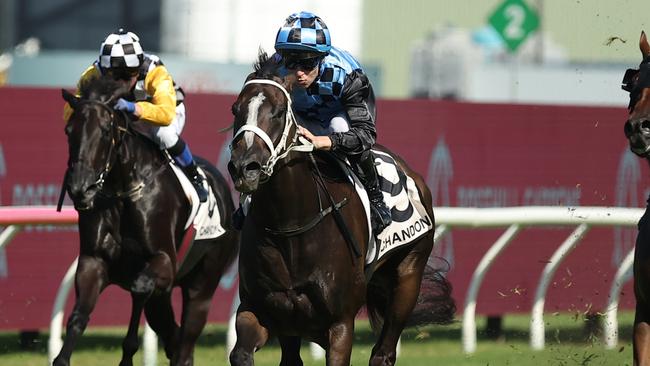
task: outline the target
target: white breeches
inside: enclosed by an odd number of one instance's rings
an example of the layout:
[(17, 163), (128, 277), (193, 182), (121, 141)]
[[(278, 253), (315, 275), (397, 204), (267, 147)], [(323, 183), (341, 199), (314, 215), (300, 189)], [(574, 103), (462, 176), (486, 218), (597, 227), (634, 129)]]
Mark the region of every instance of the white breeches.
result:
[(176, 108), (176, 115), (170, 124), (166, 126), (158, 126), (141, 120), (134, 122), (133, 127), (140, 132), (159, 145), (163, 149), (172, 148), (176, 143), (184, 127), (185, 121), (185, 108), (184, 103), (180, 103)]

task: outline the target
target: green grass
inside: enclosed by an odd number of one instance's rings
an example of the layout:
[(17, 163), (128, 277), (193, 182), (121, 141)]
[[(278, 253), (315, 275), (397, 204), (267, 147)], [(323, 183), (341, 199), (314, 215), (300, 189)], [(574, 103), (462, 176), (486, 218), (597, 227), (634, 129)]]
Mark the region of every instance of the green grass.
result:
[[(605, 350), (599, 336), (586, 334), (584, 325), (585, 321), (581, 314), (546, 314), (546, 348), (542, 351), (532, 351), (529, 346), (529, 317), (524, 315), (512, 315), (504, 317), (502, 338), (490, 341), (482, 330), (485, 326), (485, 318), (478, 318), (479, 331), (477, 351), (472, 355), (463, 355), (460, 342), (461, 332), (459, 322), (449, 326), (426, 327), (406, 330), (403, 335), (401, 353), (396, 364), (409, 366), (430, 365), (472, 366), (513, 365), (556, 365), (560, 366), (631, 365), (631, 334), (633, 315), (628, 312), (619, 314), (619, 344), (616, 350)], [(121, 341), (126, 329), (120, 328), (90, 328), (80, 340), (72, 357), (72, 365), (118, 365), (121, 353)], [(47, 334), (42, 334), (34, 345), (34, 349), (28, 352), (19, 348), (18, 333), (0, 333), (0, 366), (43, 366), (47, 364)], [(225, 351), (225, 325), (209, 325), (199, 340), (195, 353), (195, 365), (227, 365)], [(360, 320), (357, 324), (353, 352), (352, 365), (367, 365), (374, 338), (366, 321)], [(279, 348), (276, 341), (272, 341), (256, 354), (256, 365), (277, 365), (279, 361)], [(324, 365), (324, 361), (312, 361), (308, 345), (304, 345), (302, 354), (306, 365)], [(158, 354), (158, 365), (166, 365), (167, 361), (162, 352)], [(142, 352), (137, 352), (135, 359), (135, 365), (142, 365)]]

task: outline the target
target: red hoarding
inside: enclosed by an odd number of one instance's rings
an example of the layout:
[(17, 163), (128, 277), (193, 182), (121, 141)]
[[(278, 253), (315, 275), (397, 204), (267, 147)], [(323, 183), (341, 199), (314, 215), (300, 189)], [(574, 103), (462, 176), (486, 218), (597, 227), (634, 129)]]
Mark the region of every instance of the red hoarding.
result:
[[(629, 152), (622, 129), (626, 108), (576, 107), (476, 104), (419, 100), (400, 101), (384, 100), (378, 103), (378, 124), (379, 142), (396, 152), (425, 177), (434, 194), (436, 206), (495, 207), (525, 205), (567, 206), (571, 205), (645, 207), (647, 166)], [(0, 88), (0, 115), (4, 124), (0, 139), (0, 205), (56, 205), (67, 156), (62, 117), (62, 100), (58, 89), (40, 89)], [(53, 302), (59, 283), (79, 250), (76, 227), (25, 228), (0, 254), (0, 329), (33, 329), (48, 327)], [(545, 308), (548, 312), (603, 310), (614, 273), (623, 256), (634, 246), (635, 229), (593, 228), (560, 267), (549, 287)], [(477, 312), (484, 314), (499, 314), (511, 312), (528, 312), (543, 268), (552, 254), (573, 228), (524, 229), (496, 261), (486, 276), (478, 297)], [(228, 95), (192, 94), (187, 99), (187, 121), (184, 136), (194, 152), (217, 164), (224, 174), (227, 155), (224, 145), (231, 133), (218, 133), (219, 129), (231, 124), (230, 106), (236, 97)], [(451, 263), (450, 277), (458, 305), (462, 306), (470, 278), (479, 260), (504, 229), (474, 230), (454, 230), (435, 249)], [(91, 319), (91, 325), (125, 324), (129, 315), (130, 300), (124, 291), (111, 287), (103, 294)], [(216, 295), (210, 315), (211, 321), (225, 321), (230, 310), (236, 280), (229, 275)], [(628, 283), (621, 298), (621, 306), (629, 308), (633, 305), (632, 287)]]

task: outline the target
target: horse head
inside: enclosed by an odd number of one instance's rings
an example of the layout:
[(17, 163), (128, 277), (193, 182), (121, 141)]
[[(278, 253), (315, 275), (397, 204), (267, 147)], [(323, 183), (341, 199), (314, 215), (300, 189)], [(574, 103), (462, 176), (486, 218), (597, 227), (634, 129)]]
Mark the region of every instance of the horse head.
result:
[(279, 63), (261, 52), (253, 73), (249, 76), (232, 108), (234, 119), (233, 129), (234, 133), (230, 147), (231, 151), (231, 158), (227, 168), (237, 190), (243, 193), (250, 193), (254, 191), (271, 176), (276, 162), (287, 155), (295, 146), (297, 139), (297, 125), (291, 107), (290, 90), (292, 79), (278, 77)]
[(630, 114), (628, 119), (625, 124), (624, 129), (625, 135), (629, 141), (631, 151), (637, 155), (646, 158), (650, 157), (650, 45), (647, 40), (645, 32), (642, 31), (639, 44), (642, 55), (642, 61), (638, 69), (628, 69), (625, 74), (622, 88), (630, 93), (630, 102), (628, 108)]
[(102, 190), (106, 178), (116, 159), (116, 146), (121, 138), (121, 131), (125, 131), (118, 124), (126, 124), (127, 117), (115, 112), (112, 106), (114, 101), (128, 92), (128, 86), (123, 83), (103, 78), (95, 78), (81, 88), (81, 97), (77, 97), (66, 90), (62, 90), (63, 97), (69, 104), (73, 111), (65, 127), (69, 150), (68, 169), (66, 175), (66, 189), (72, 200), (77, 210), (89, 210), (93, 208), (96, 195)]

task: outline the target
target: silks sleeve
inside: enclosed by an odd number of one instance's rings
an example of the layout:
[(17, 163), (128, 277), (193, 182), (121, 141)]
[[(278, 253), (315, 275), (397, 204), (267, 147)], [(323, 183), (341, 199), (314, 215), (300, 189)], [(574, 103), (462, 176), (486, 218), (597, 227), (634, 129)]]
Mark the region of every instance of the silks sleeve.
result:
[(160, 65), (148, 72), (144, 82), (145, 89), (148, 95), (152, 96), (151, 101), (141, 101), (136, 103), (141, 109), (140, 119), (145, 120), (156, 125), (165, 126), (170, 125), (176, 114), (176, 93), (172, 79), (167, 70), (164, 66)]

